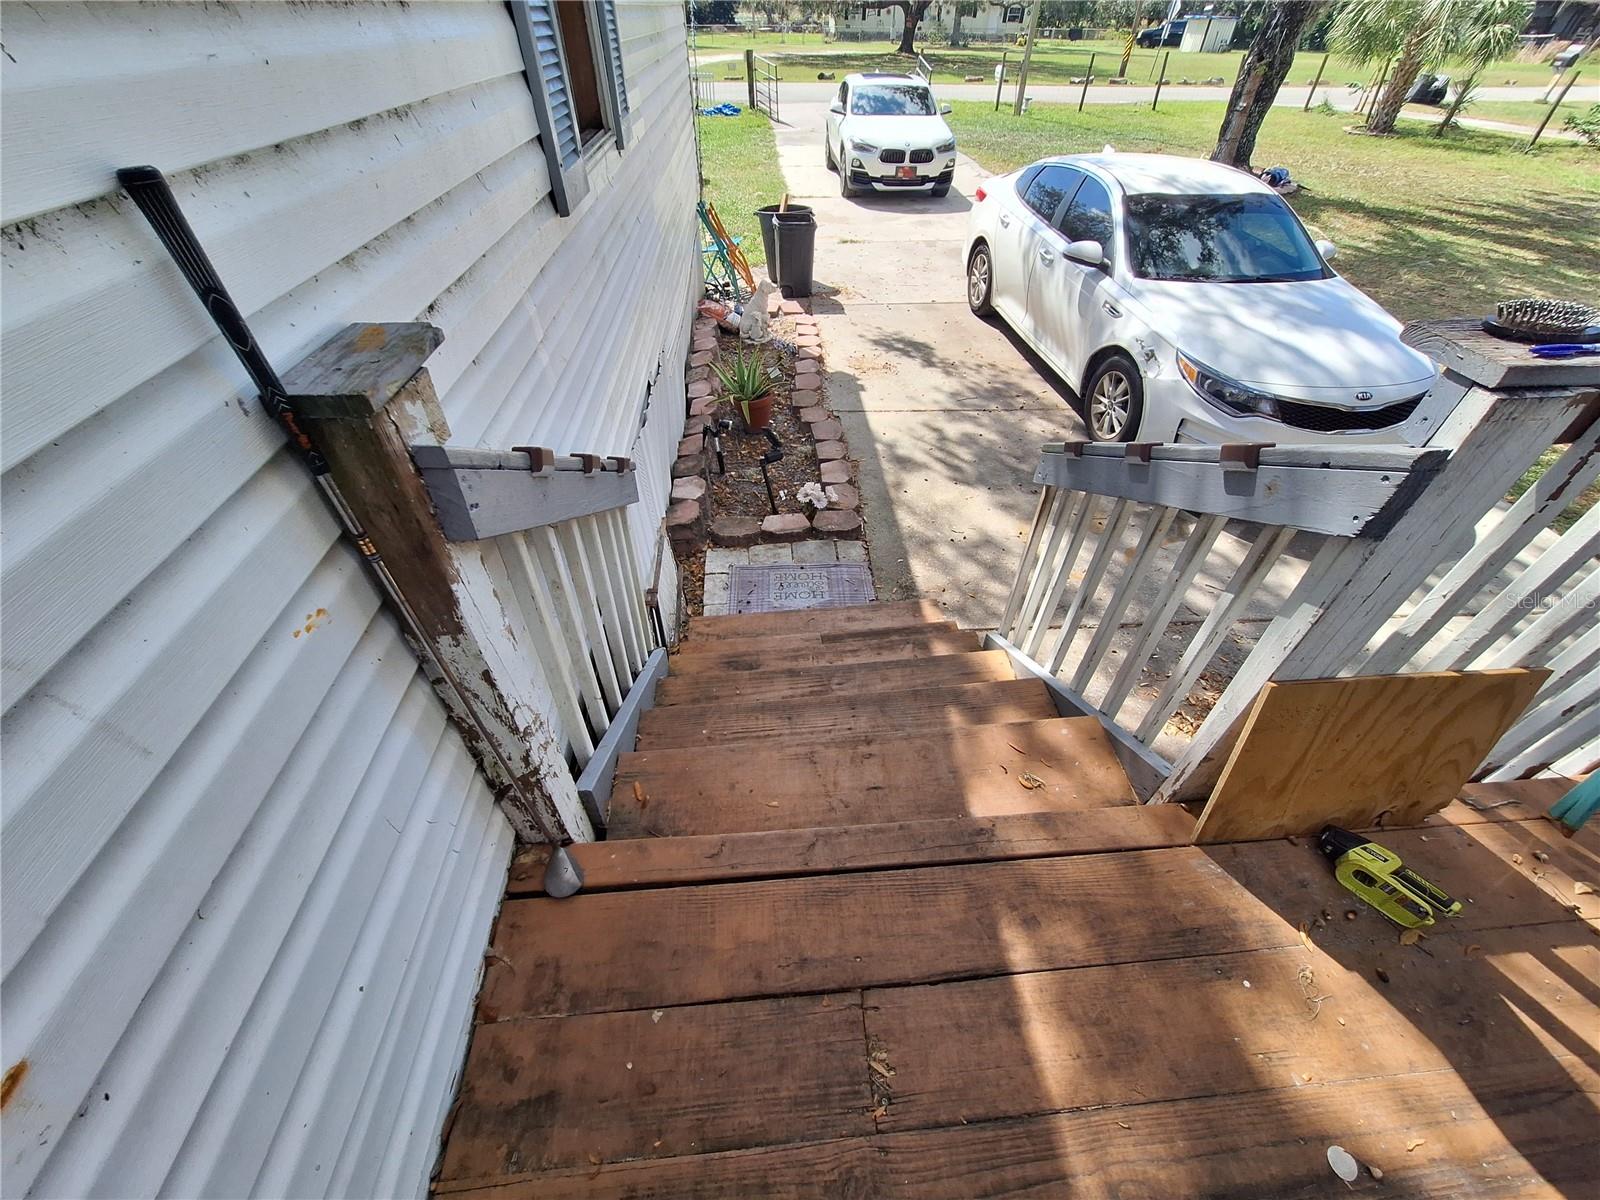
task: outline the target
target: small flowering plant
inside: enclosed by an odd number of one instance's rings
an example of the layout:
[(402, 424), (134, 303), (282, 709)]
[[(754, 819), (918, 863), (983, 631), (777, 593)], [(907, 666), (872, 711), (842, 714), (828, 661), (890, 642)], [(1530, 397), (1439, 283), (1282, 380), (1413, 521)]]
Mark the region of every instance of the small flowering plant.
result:
[(830, 502), (837, 502), (837, 493), (831, 488), (825, 488), (819, 482), (809, 482), (800, 486), (796, 492), (796, 498), (808, 507), (813, 514), (827, 508)]

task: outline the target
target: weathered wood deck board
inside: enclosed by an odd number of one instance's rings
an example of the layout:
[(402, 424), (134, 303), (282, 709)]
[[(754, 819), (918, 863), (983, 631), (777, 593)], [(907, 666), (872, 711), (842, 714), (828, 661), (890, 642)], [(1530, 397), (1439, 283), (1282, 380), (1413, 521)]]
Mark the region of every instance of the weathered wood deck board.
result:
[(470, 1180), (558, 1167), (588, 1167), (615, 1158), (666, 1157), (766, 1143), (872, 1133), (872, 1098), (863, 1048), (859, 993), (687, 1008), (610, 1013), (553, 1020), (510, 1021), (478, 1027), (470, 1049), (459, 1107), (440, 1175), (441, 1180)]
[(1018, 975), (910, 988), (867, 990), (863, 999), (868, 1035), (894, 1068), (893, 1098), (878, 1123), (885, 1130), (956, 1124), (1107, 1104), (1133, 1104), (1452, 1068), (1469, 1082), (1476, 1068), (1572, 1058), (1576, 1066), (1600, 1057), (1600, 1025), (1594, 1021), (1595, 980), (1600, 979), (1600, 951), (1586, 927), (1568, 921), (1565, 936), (1551, 937), (1552, 926), (1483, 931), (1476, 954), (1439, 961), (1414, 947), (1387, 969), (1388, 983), (1377, 977), (1364, 954), (1343, 963), (1315, 948), (1288, 948)]
[[(1192, 837), (1193, 818), (1179, 806), (1127, 806), (1071, 812), (1021, 813), (981, 819), (961, 818), (748, 833), (613, 840), (570, 847), (585, 874), (586, 892), (947, 864), (1080, 855), (1125, 850), (1186, 846)], [(542, 894), (547, 848), (522, 851), (512, 865), (506, 896), (516, 898)]]
[(692, 617), (688, 624), (688, 644), (703, 639), (723, 640), (771, 635), (791, 635), (797, 632), (834, 632), (884, 629), (917, 622), (944, 622), (948, 615), (936, 604), (926, 599), (888, 602), (877, 601), (841, 607), (775, 612)]
[(491, 1020), (803, 993), (1274, 947), (1298, 942), (1298, 933), (1197, 849), (1188, 848), (763, 881), (588, 895), (562, 901), (543, 898), (508, 901), (502, 908), (481, 991), (480, 1017)]
[(872, 736), (884, 741), (919, 732), (945, 732), (964, 727), (1056, 718), (1058, 714), (1046, 688), (1034, 679), (1012, 679), (1001, 682), (971, 683), (900, 691), (889, 704), (880, 696), (869, 694), (790, 703), (706, 703), (651, 709), (641, 717), (638, 735), (641, 750), (725, 746), (735, 743), (755, 743), (753, 755), (773, 741), (822, 742), (841, 730), (857, 738)]
[(978, 651), (866, 663), (832, 664), (711, 679), (696, 676), (668, 677), (658, 686), (655, 701), (660, 708), (707, 703), (767, 703), (788, 705), (808, 701), (871, 693), (897, 692), (909, 688), (1007, 681), (1016, 678), (1008, 656), (1000, 651)]
[[(835, 736), (823, 745), (791, 745), (781, 738), (757, 748), (721, 747), (636, 752), (621, 756), (610, 812), (612, 838), (746, 832), (946, 818), (984, 818), (1014, 813), (1079, 810), (1134, 803), (1132, 790), (1097, 718), (1053, 718), (1049, 720), (976, 727), (884, 739)], [(1043, 784), (1029, 789), (1020, 781), (1025, 772)]]
[[(1549, 821), (1486, 822), (1426, 829), (1373, 831), (1371, 837), (1400, 856), (1404, 863), (1464, 903), (1461, 916), (1441, 920), (1427, 931), (1430, 937), (1457, 937), (1478, 928), (1561, 920), (1574, 913), (1589, 919), (1600, 918), (1600, 897), (1574, 890), (1579, 880), (1600, 888), (1600, 857), (1584, 844), (1563, 838)], [(1318, 939), (1390, 937), (1394, 929), (1339, 885), (1309, 838), (1296, 845), (1286, 842), (1208, 846), (1203, 850), (1241, 884), (1293, 924), (1316, 921), (1325, 910), (1340, 918), (1312, 935)], [(1347, 910), (1360, 913), (1355, 923), (1341, 919)]]
[[(1124, 1200), (1128, 1197), (1297, 1197), (1402, 1196), (1412, 1200), (1458, 1200), (1462, 1197), (1578, 1197), (1600, 1173), (1600, 1153), (1591, 1136), (1600, 1085), (1592, 1072), (1568, 1062), (1486, 1068), (1474, 1073), (1470, 1086), (1451, 1070), (1054, 1114), (1032, 1118), (558, 1171), (457, 1194), (464, 1200), (743, 1200), (753, 1197), (871, 1197), (883, 1200), (968, 1200), (982, 1196), (1070, 1196), (1075, 1200)], [(1382, 1184), (1365, 1171), (1353, 1189), (1332, 1175), (1324, 1153), (1328, 1144), (1342, 1145), (1362, 1163), (1382, 1170)]]
[(811, 634), (727, 641), (715, 640), (680, 647), (672, 656), (670, 677), (687, 679), (702, 677), (701, 686), (712, 687), (725, 675), (770, 671), (779, 663), (785, 669), (869, 661), (898, 661), (902, 658), (979, 652), (980, 642), (976, 635), (949, 623), (909, 626), (889, 630), (834, 634)]

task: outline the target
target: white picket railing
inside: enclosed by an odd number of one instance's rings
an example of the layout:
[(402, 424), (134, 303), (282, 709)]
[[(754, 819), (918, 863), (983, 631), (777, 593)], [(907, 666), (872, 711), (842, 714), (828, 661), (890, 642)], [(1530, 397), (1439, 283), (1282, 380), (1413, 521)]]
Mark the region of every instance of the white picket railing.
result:
[[(1047, 445), (1035, 478), (1044, 491), (996, 637), (1075, 709), (1101, 717), (1146, 797), (1176, 801), (1205, 795), (1240, 716), (1267, 680), (1513, 666), (1548, 666), (1553, 675), (1478, 773), (1491, 780), (1592, 770), (1600, 756), (1600, 505), (1558, 533), (1550, 526), (1600, 475), (1600, 424), (1582, 390), (1519, 391), (1513, 401), (1471, 388), (1428, 448), (1364, 449), (1333, 446), (1240, 447)], [(1561, 453), (1519, 500), (1505, 504), (1506, 489), (1559, 438)]]
[(486, 558), (498, 561), (506, 589), (531, 640), (531, 653), (551, 692), (561, 740), (574, 774), (582, 776), (662, 644), (664, 631), (649, 602), (656, 580), (644, 576), (627, 521), (628, 508), (639, 499), (637, 473), (629, 460), (588, 454), (559, 455), (533, 446), (501, 450), (418, 446), (411, 448), (447, 538), (481, 543)]

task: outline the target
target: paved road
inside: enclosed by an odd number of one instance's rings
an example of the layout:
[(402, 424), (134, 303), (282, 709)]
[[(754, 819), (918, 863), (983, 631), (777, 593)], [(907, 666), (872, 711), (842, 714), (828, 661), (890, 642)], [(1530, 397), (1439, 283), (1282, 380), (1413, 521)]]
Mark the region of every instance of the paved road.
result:
[[(837, 82), (784, 82), (779, 85), (780, 115), (791, 121), (790, 106), (798, 112), (804, 107), (827, 104), (837, 92)], [(1150, 103), (1155, 96), (1155, 87), (1095, 85), (1087, 91), (1087, 104)], [(1162, 104), (1186, 101), (1227, 101), (1232, 88), (1170, 85), (1162, 90)], [(1480, 102), (1541, 99), (1547, 89), (1540, 86), (1500, 86), (1480, 88), (1475, 98)], [(977, 85), (936, 82), (936, 93), (941, 100), (994, 100), (993, 83)], [(1067, 85), (1031, 85), (1027, 93), (1038, 104), (1077, 104), (1082, 89)], [(1339, 83), (1321, 85), (1317, 91), (1317, 102), (1327, 100), (1340, 110), (1352, 111), (1358, 95)], [(1600, 103), (1600, 83), (1575, 85), (1562, 111), (1576, 111), (1583, 103)], [(1467, 116), (1458, 119), (1466, 127), (1525, 135), (1527, 126)], [(1309, 89), (1303, 85), (1282, 88), (1275, 100), (1275, 107), (1302, 107)], [(744, 104), (743, 80), (735, 82), (717, 81), (714, 99)], [(1577, 135), (1562, 131), (1555, 120), (1542, 136), (1547, 139), (1577, 140)], [(1439, 116), (1404, 113), (1403, 118), (1437, 122)], [(1015, 93), (1009, 81), (1004, 90), (1004, 104), (1011, 105)], [(701, 56), (701, 64), (720, 62), (720, 57)]]
[(819, 225), (814, 306), (825, 341), (828, 399), (844, 425), (853, 457), (858, 459), (875, 580), (882, 598), (928, 597), (942, 604), (966, 626), (992, 627), (999, 615), (1033, 511), (1036, 493), (1029, 482), (1042, 442), (1083, 434), (1064, 387), (1002, 327), (972, 317), (964, 299), (962, 248), (972, 191), (989, 173), (962, 156), (953, 191), (943, 200), (894, 196), (843, 200), (836, 176), (823, 165), (824, 104), (786, 104), (777, 134), (780, 163), (793, 201), (814, 207)]

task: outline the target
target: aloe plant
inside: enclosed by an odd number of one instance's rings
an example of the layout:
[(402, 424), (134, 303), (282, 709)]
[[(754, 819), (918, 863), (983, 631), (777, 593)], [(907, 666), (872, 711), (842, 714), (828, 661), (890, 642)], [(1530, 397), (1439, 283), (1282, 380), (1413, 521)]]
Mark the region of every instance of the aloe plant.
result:
[(738, 406), (745, 421), (749, 420), (749, 404), (767, 394), (771, 388), (771, 380), (760, 348), (752, 347), (747, 356), (742, 346), (737, 348), (730, 362), (726, 356), (712, 367), (724, 389)]

